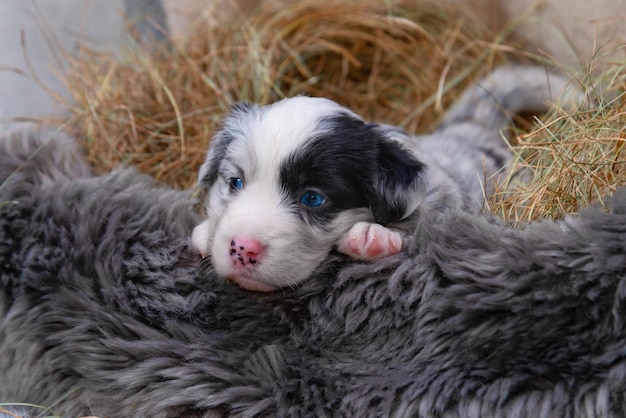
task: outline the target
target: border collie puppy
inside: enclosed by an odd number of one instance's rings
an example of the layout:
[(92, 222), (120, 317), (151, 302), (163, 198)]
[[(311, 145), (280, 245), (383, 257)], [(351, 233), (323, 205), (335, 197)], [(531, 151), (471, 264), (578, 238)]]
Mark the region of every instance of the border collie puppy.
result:
[(510, 124), (512, 114), (523, 111), (543, 111), (564, 93), (569, 80), (538, 67), (511, 66), (500, 68), (465, 92), (434, 133), (423, 136), (412, 136), (395, 127), (366, 122), (353, 112), (328, 99), (305, 97), (288, 98), (265, 107), (244, 103), (234, 105), (213, 139), (206, 160), (199, 173), (199, 186), (207, 191), (206, 220), (194, 229), (191, 243), (204, 256), (208, 256), (219, 274), (248, 290), (266, 292), (298, 285), (324, 260), (333, 248), (356, 259), (374, 260), (399, 252), (402, 246), (402, 231), (409, 229), (417, 211), (455, 208), (478, 213), (493, 185), (495, 174), (509, 163), (511, 154), (502, 129)]

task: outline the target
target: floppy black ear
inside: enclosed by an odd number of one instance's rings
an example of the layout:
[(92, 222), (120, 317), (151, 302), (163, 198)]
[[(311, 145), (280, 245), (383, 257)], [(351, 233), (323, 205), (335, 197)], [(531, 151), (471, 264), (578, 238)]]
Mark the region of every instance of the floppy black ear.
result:
[(217, 180), (219, 164), (225, 156), (227, 150), (231, 142), (237, 137), (242, 137), (246, 135), (245, 128), (247, 125), (246, 121), (255, 116), (259, 107), (255, 105), (243, 102), (239, 102), (231, 105), (229, 114), (222, 123), (222, 125), (211, 140), (207, 154), (206, 160), (199, 170), (198, 183), (203, 186), (209, 186)]
[(375, 175), (375, 181), (371, 190), (372, 196), (369, 197), (371, 214), (376, 222), (385, 225), (403, 219), (415, 210), (422, 199), (425, 191), (425, 166), (409, 149), (404, 147), (398, 140), (389, 138), (385, 132), (381, 132), (377, 142), (378, 151), (377, 155), (378, 165)]

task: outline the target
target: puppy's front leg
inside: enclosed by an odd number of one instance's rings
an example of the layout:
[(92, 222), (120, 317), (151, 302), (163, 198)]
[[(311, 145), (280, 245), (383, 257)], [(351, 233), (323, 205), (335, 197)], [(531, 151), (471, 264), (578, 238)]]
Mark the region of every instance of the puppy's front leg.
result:
[(358, 222), (346, 233), (337, 241), (336, 246), (338, 251), (349, 256), (354, 259), (368, 261), (375, 261), (388, 256), (396, 254), (402, 249), (402, 237), (400, 233), (389, 229), (379, 224), (366, 222)]
[(200, 224), (196, 226), (193, 230), (191, 240), (192, 246), (203, 258), (206, 257), (209, 251), (209, 221), (205, 220)]

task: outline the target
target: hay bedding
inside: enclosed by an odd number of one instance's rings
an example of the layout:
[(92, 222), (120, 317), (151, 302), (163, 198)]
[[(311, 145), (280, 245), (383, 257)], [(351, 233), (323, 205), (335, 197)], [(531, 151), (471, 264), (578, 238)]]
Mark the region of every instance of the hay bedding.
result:
[(626, 193), (620, 191), (611, 201), (611, 212), (588, 208), (575, 218), (534, 223), (515, 230), (496, 220), (459, 213), (424, 214), (405, 253), (374, 264), (349, 263), (333, 255), (301, 288), (272, 296), (247, 293), (200, 268), (188, 250), (188, 237), (197, 220), (189, 194), (156, 185), (152, 179), (128, 168), (98, 177), (68, 178), (85, 172), (75, 158), (50, 170), (50, 153), (60, 152), (54, 141), (17, 173), (12, 168), (24, 160), (4, 151), (0, 156), (0, 278), (0, 361), (2, 398), (46, 405), (62, 416), (96, 415), (103, 417), (147, 416), (392, 416), (455, 417), (516, 416), (520, 417), (619, 416), (626, 415), (626, 306)]
[[(186, 41), (156, 55), (135, 49), (121, 59), (83, 48), (80, 55), (67, 56), (69, 71), (67, 83), (76, 103), (71, 109), (73, 116), (68, 123), (85, 142), (89, 161), (102, 172), (107, 172), (122, 163), (136, 167), (169, 186), (186, 188), (193, 187), (211, 137), (230, 105), (238, 100), (264, 104), (299, 94), (328, 97), (352, 109), (366, 119), (402, 126), (411, 132), (434, 126), (438, 116), (454, 99), (450, 91), (460, 91), (478, 77), (489, 73), (493, 65), (504, 60), (499, 43), (506, 35), (495, 34), (459, 12), (430, 0), (382, 2), (378, 0), (341, 0), (330, 2), (311, 0), (292, 2), (265, 0), (260, 10), (252, 15), (234, 18), (227, 13), (234, 2), (226, 0), (211, 2), (218, 24), (203, 23), (194, 28)], [(219, 19), (224, 12), (230, 17)]]

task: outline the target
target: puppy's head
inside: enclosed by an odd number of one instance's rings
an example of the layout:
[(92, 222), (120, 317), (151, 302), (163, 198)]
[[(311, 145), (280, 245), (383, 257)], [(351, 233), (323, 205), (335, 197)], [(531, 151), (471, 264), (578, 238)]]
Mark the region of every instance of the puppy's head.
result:
[(415, 210), (421, 197), (423, 166), (410, 151), (391, 138), (381, 126), (366, 123), (353, 113), (332, 101), (319, 98), (297, 97), (263, 107), (247, 104), (236, 104), (212, 141), (206, 160), (199, 173), (199, 185), (207, 190), (207, 220), (197, 227), (193, 235), (194, 245), (202, 252), (210, 256), (218, 273), (249, 290), (270, 291), (283, 287), (296, 285), (306, 278), (327, 255), (336, 241), (358, 221), (370, 221), (385, 225), (400, 220)]

